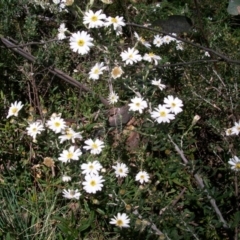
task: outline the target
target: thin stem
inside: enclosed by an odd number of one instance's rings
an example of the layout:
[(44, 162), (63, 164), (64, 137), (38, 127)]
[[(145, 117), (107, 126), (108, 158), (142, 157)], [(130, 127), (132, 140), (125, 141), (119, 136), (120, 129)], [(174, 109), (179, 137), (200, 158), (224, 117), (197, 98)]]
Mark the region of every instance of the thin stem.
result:
[[(87, 92), (91, 92), (93, 94), (95, 93), (89, 88), (63, 72), (57, 68), (47, 67), (47, 70), (54, 75), (55, 75), (66, 82), (74, 86)], [(6, 48), (10, 48), (12, 51), (16, 52), (25, 58), (32, 62), (36, 62), (36, 58), (22, 49), (18, 47), (19, 46), (13, 43), (9, 40), (5, 38), (0, 38), (0, 39), (5, 46)], [(105, 106), (109, 106), (107, 99), (106, 99), (101, 96), (99, 96), (99, 97), (101, 101)]]
[[(221, 212), (218, 207), (215, 200), (209, 193), (203, 182), (203, 180), (198, 173), (194, 174), (194, 178), (196, 179), (197, 183), (202, 190), (207, 194), (207, 198), (208, 198), (212, 206), (219, 218), (220, 222), (222, 222), (224, 228), (229, 228), (227, 223), (223, 217)], [(187, 159), (184, 154), (182, 150), (180, 150), (176, 143), (173, 141), (170, 135), (168, 135), (168, 137), (172, 144), (174, 145), (175, 149), (182, 159), (185, 164), (188, 164), (189, 161)]]
[(148, 27), (133, 23), (127, 23), (127, 25), (132, 26), (149, 30), (154, 32), (161, 33), (165, 35), (171, 36), (171, 37), (188, 44), (194, 46), (194, 47), (202, 49), (211, 53), (214, 54), (219, 57), (224, 61), (228, 63), (230, 63), (240, 65), (240, 61), (232, 59), (231, 59), (224, 54), (218, 52), (210, 48), (202, 46), (202, 45), (197, 44), (193, 42), (179, 37), (169, 33), (165, 31), (154, 29), (156, 28), (152, 28)]

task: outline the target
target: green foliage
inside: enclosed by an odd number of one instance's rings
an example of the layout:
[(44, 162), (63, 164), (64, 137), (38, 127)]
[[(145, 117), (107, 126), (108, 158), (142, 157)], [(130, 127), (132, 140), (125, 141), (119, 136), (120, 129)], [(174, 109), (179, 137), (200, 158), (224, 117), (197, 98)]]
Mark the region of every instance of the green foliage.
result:
[[(239, 234), (240, 217), (239, 206), (239, 174), (231, 171), (228, 162), (230, 157), (239, 156), (240, 141), (237, 135), (226, 136), (226, 131), (239, 121), (239, 97), (238, 80), (240, 76), (238, 43), (240, 34), (239, 27), (232, 24), (234, 19), (227, 13), (235, 15), (237, 1), (230, 3), (227, 12), (226, 4), (207, 0), (202, 1), (200, 6), (194, 1), (161, 1), (160, 6), (154, 1), (115, 1), (107, 6), (101, 1), (76, 1), (64, 11), (59, 11), (59, 7), (50, 1), (23, 1), (8, 0), (0, 3), (0, 36), (8, 39), (16, 44), (20, 44), (19, 48), (34, 56), (36, 60), (31, 62), (19, 55), (16, 51), (1, 44), (0, 65), (0, 170), (0, 236), (4, 239), (157, 239), (230, 239), (235, 233), (235, 239)], [(177, 34), (179, 40), (184, 41), (183, 50), (176, 50), (177, 42), (172, 42), (158, 47), (152, 43), (155, 35), (162, 33), (129, 24), (123, 28), (123, 35), (118, 35), (109, 27), (87, 29), (83, 22), (83, 13), (90, 7), (94, 12), (102, 9), (107, 16), (123, 16), (126, 22), (146, 25), (173, 15), (185, 15), (193, 20), (193, 29), (186, 33)], [(98, 96), (107, 97), (111, 88), (119, 95), (119, 100), (114, 106), (119, 108), (126, 105), (137, 95), (141, 95), (148, 103), (148, 109), (142, 113), (134, 112), (129, 124), (111, 125), (109, 119), (113, 116), (109, 112), (113, 106), (104, 104)], [(45, 126), (45, 131), (37, 135), (36, 143), (28, 134), (26, 129), (31, 122), (40, 121), (45, 125), (53, 113), (61, 114), (71, 128), (82, 134), (83, 139), (76, 139), (75, 144), (68, 141), (60, 143), (57, 135)], [(97, 159), (103, 167), (101, 174), (105, 180), (103, 189), (95, 194), (89, 194), (83, 188), (82, 183), (84, 179), (80, 165)], [(183, 110), (169, 123), (158, 123), (149, 115), (169, 95), (180, 98), (184, 105)], [(94, 46), (88, 54), (81, 55), (69, 49), (69, 36), (78, 31), (87, 31), (94, 40)], [(151, 51), (162, 58), (158, 63), (143, 61), (129, 65), (123, 64), (120, 53), (134, 46), (142, 56)], [(60, 153), (73, 145), (83, 151), (78, 161), (64, 163), (58, 160)], [(94, 156), (84, 149), (84, 141), (91, 138), (103, 140), (105, 146), (101, 154)], [(118, 213), (126, 213), (130, 219), (129, 228), (122, 229), (108, 223)], [(57, 68), (91, 90), (86, 91), (61, 79), (53, 71)], [(89, 79), (89, 72), (94, 65), (102, 61), (107, 68), (98, 80)], [(126, 163), (130, 171), (126, 178), (117, 178), (112, 167), (118, 162)], [(6, 118), (10, 104), (20, 100), (25, 105), (17, 117)], [(63, 189), (79, 189), (81, 194), (80, 199), (67, 199), (62, 196)], [(68, 29), (67, 38), (61, 41), (57, 40), (58, 28), (63, 21)], [(140, 169), (146, 171), (150, 177), (150, 181), (140, 184), (135, 178)], [(111, 70), (116, 66), (122, 66), (124, 73), (120, 78), (115, 79), (111, 78)], [(228, 227), (224, 226), (214, 208), (210, 203), (210, 198), (214, 199)], [(134, 31), (152, 45), (149, 50), (135, 38)], [(151, 84), (152, 79), (161, 79), (166, 88), (162, 90)], [(71, 182), (63, 182), (61, 178), (65, 173), (73, 178)], [(200, 187), (195, 175), (201, 176), (204, 187)], [(50, 166), (46, 165), (46, 158), (52, 159), (54, 165)], [(200, 115), (200, 120), (196, 120), (196, 115)], [(207, 50), (210, 56), (204, 55)]]

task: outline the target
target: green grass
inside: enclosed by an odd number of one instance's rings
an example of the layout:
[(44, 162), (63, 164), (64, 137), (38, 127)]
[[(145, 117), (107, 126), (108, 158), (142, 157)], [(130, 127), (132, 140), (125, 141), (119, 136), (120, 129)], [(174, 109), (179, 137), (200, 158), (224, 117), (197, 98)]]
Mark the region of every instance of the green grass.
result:
[[(239, 172), (231, 170), (229, 159), (240, 154), (239, 150), (240, 143), (238, 135), (226, 136), (226, 130), (233, 127), (239, 120), (239, 92), (238, 85), (240, 59), (238, 45), (240, 30), (237, 24), (239, 18), (227, 14), (227, 4), (203, 0), (199, 6), (195, 1), (162, 1), (158, 7), (155, 1), (123, 1), (117, 0), (107, 6), (101, 1), (77, 1), (71, 6), (67, 7), (68, 12), (60, 12), (55, 4), (41, 5), (33, 2), (12, 0), (0, 5), (0, 35), (15, 44), (22, 44), (17, 51), (0, 44), (0, 225), (0, 239), (7, 239), (70, 240), (77, 239), (212, 239), (238, 239), (240, 218), (239, 209)], [(146, 28), (147, 24), (174, 14), (189, 16), (193, 22), (193, 30), (177, 35), (177, 39), (184, 42), (184, 50), (177, 50), (175, 41), (157, 48), (153, 43), (154, 35), (161, 34), (161, 30)], [(126, 22), (140, 25), (127, 24), (123, 28), (123, 34), (118, 36), (111, 27), (88, 29), (83, 23), (83, 14), (89, 7), (95, 12), (101, 8), (108, 17), (122, 16)], [(157, 123), (150, 115), (169, 95), (180, 98), (183, 103), (183, 111), (178, 114), (168, 123)], [(82, 183), (86, 180), (81, 168), (81, 164), (97, 160), (103, 165), (100, 174), (104, 180), (102, 189), (94, 194), (86, 192)], [(45, 125), (53, 113), (60, 114), (68, 126), (81, 133), (83, 138), (72, 141), (59, 142), (60, 133), (56, 134)], [(148, 104), (142, 113), (125, 111), (123, 117), (128, 117), (129, 121), (112, 126), (113, 108), (127, 106), (135, 96), (141, 96)], [(87, 54), (81, 55), (71, 50), (69, 44), (69, 37), (78, 31), (86, 31), (93, 39), (94, 45)], [(120, 55), (129, 48), (138, 49), (140, 56), (152, 52), (163, 59), (156, 64), (143, 60), (129, 65), (125, 64)], [(64, 163), (58, 160), (60, 154), (71, 146), (75, 146), (83, 152), (79, 159)], [(104, 142), (104, 147), (100, 155), (94, 155), (83, 148), (87, 139), (98, 139)], [(29, 122), (41, 121), (45, 130), (36, 136), (36, 142), (26, 133)], [(122, 229), (110, 223), (111, 219), (119, 213), (126, 213), (130, 220), (129, 227)], [(101, 62), (107, 67), (96, 81), (89, 79), (89, 72), (94, 65)], [(113, 167), (118, 161), (127, 165), (129, 172), (125, 178), (116, 178)], [(10, 105), (16, 101), (21, 101), (24, 105), (17, 117), (6, 118)], [(63, 189), (78, 189), (81, 194), (80, 199), (67, 199), (62, 196)], [(111, 89), (119, 95), (119, 100), (115, 105), (103, 103), (100, 97), (107, 99)], [(56, 41), (59, 25), (64, 22), (68, 28), (67, 39)], [(136, 180), (137, 173), (143, 170), (149, 174), (149, 181), (142, 184)], [(112, 79), (111, 70), (116, 66), (121, 66), (124, 72), (120, 78)], [(134, 31), (152, 45), (149, 50), (134, 37)], [(152, 79), (160, 80), (167, 87), (162, 90), (151, 84)], [(35, 56), (36, 60), (31, 62), (22, 56), (19, 51)], [(75, 84), (72, 78), (90, 89), (86, 91)], [(68, 182), (62, 182), (62, 175), (71, 176), (72, 180)], [(51, 158), (54, 164), (50, 166), (46, 164), (46, 158)], [(66, 73), (64, 81), (56, 69)], [(210, 53), (210, 58), (204, 55), (206, 50)], [(201, 118), (193, 122), (197, 115)]]

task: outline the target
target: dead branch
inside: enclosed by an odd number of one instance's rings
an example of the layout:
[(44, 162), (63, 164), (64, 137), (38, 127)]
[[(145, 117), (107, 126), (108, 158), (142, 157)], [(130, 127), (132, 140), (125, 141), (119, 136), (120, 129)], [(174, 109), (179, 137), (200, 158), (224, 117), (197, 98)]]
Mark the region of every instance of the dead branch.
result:
[[(68, 83), (73, 86), (86, 92), (94, 93), (91, 89), (82, 84), (70, 76), (66, 74), (57, 68), (47, 67), (47, 70), (54, 75)], [(31, 62), (33, 62), (33, 64), (36, 60), (36, 58), (30, 54), (25, 51), (20, 47), (11, 41), (3, 37), (1, 38), (0, 39), (2, 43), (3, 43), (6, 48), (10, 49), (15, 52), (19, 54)], [(99, 97), (101, 101), (105, 106), (109, 106), (109, 104), (107, 100), (101, 96), (99, 96)], [(25, 45), (21, 45), (19, 46), (23, 46)]]
[(210, 48), (202, 46), (202, 45), (194, 43), (194, 42), (179, 37), (169, 33), (165, 31), (160, 30), (153, 28), (148, 27), (133, 23), (127, 23), (127, 25), (132, 26), (149, 30), (155, 32), (170, 36), (182, 42), (186, 43), (195, 47), (201, 49), (219, 57), (218, 61), (225, 61), (226, 63), (240, 65), (240, 61), (232, 59), (228, 57), (224, 54), (218, 52)]
[[(194, 174), (195, 180), (196, 178), (197, 183), (202, 190), (207, 194), (207, 198), (208, 198), (213, 208), (218, 216), (220, 221), (223, 225), (224, 228), (229, 228), (227, 223), (223, 217), (221, 212), (218, 207), (215, 200), (209, 193), (203, 182), (203, 180), (198, 173)], [(182, 150), (180, 150), (176, 143), (173, 141), (170, 135), (168, 135), (168, 137), (172, 144), (174, 145), (175, 149), (182, 159), (185, 164), (189, 163), (188, 162), (188, 161), (184, 154)]]

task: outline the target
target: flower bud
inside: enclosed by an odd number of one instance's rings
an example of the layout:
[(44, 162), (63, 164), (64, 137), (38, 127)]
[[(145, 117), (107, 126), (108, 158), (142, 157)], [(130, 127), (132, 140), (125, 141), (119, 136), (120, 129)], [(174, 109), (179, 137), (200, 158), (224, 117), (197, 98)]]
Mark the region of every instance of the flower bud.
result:
[(99, 205), (99, 201), (96, 199), (94, 199), (92, 200), (93, 204), (98, 205)]
[(195, 115), (192, 122), (192, 125), (194, 125), (198, 122), (201, 117), (199, 115)]
[(127, 204), (125, 207), (125, 208), (127, 212), (130, 212), (132, 208), (131, 205)]

